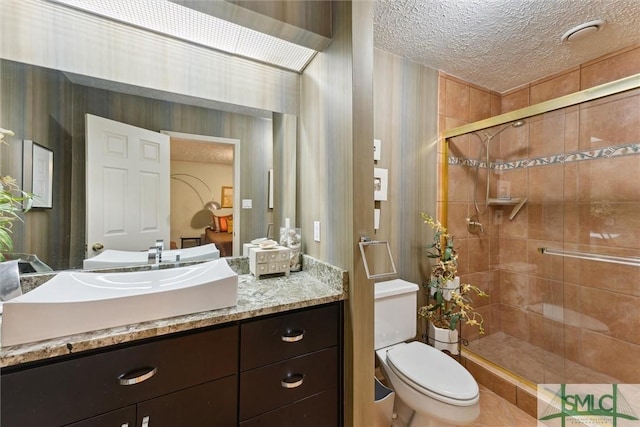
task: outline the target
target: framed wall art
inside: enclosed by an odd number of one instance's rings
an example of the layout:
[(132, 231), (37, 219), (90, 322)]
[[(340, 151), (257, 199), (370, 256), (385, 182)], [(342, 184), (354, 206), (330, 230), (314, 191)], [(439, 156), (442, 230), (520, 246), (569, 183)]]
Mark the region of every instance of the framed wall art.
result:
[(222, 186), (221, 195), (221, 207), (224, 208), (233, 208), (233, 187), (229, 186)]
[(52, 208), (53, 172), (53, 151), (30, 140), (24, 140), (23, 149), (23, 191), (34, 194), (31, 203), (31, 208)]

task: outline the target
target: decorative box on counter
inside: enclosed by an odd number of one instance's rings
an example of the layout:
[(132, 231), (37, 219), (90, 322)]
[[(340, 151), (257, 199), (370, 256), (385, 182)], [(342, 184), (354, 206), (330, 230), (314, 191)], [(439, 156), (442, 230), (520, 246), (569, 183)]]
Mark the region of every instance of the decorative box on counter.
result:
[(290, 249), (288, 248), (277, 245), (269, 248), (253, 247), (248, 248), (249, 252), (249, 267), (250, 271), (257, 279), (261, 276), (279, 273), (283, 273), (288, 276), (290, 271)]

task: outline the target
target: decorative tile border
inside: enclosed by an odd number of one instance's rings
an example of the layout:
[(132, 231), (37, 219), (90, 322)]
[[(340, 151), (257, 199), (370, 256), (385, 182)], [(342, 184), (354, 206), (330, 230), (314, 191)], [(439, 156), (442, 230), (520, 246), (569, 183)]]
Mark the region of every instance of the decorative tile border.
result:
[[(516, 160), (508, 162), (492, 162), (489, 168), (500, 171), (531, 167), (568, 163), (587, 160), (592, 160), (604, 158), (610, 158), (631, 155), (636, 155), (640, 154), (640, 143), (633, 143), (629, 144), (605, 147), (593, 150), (578, 151), (543, 157)], [(479, 168), (487, 168), (486, 161), (479, 161), (476, 159), (469, 159), (450, 156), (447, 162), (451, 165), (455, 165), (473, 167), (477, 167), (479, 162)]]

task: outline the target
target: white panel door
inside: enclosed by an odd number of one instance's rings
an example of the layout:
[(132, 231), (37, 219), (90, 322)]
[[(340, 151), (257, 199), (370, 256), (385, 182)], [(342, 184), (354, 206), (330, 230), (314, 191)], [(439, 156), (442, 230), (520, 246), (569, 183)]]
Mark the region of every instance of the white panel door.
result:
[(170, 223), (169, 176), (170, 145), (169, 136), (115, 121), (87, 114), (86, 119), (86, 213), (87, 235), (87, 258), (93, 257), (105, 249), (111, 249), (141, 251), (153, 246), (157, 239), (163, 239), (169, 247)]

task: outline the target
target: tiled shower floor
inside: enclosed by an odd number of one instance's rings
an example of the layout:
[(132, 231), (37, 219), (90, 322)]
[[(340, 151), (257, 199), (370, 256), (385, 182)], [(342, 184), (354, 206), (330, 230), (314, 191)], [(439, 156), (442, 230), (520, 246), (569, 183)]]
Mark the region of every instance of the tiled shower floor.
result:
[(558, 355), (501, 332), (497, 332), (469, 343), (468, 348), (476, 354), (536, 384), (585, 383), (600, 383), (607, 384), (620, 383), (620, 380), (565, 359)]

